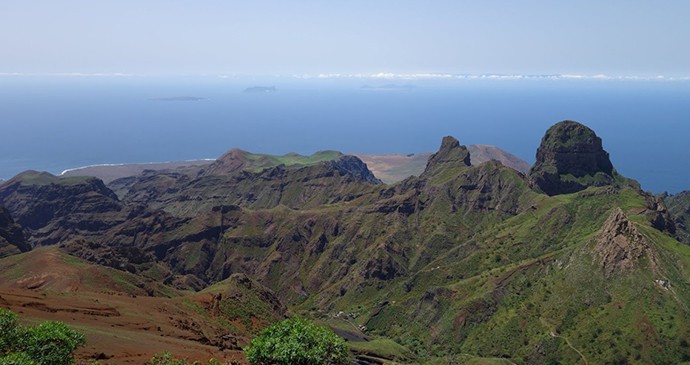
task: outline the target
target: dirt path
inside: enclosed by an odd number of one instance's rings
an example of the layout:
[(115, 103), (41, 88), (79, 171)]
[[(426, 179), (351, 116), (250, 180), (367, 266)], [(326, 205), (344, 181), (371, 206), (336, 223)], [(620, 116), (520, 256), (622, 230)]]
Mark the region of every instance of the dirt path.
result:
[(582, 360), (584, 364), (585, 365), (589, 365), (589, 363), (587, 359), (583, 353), (575, 347), (572, 344), (567, 338), (556, 333), (552, 330), (551, 331), (551, 326), (548, 324), (544, 318), (540, 318), (540, 322), (550, 331), (549, 334), (551, 337), (563, 339), (569, 347), (577, 353), (578, 353)]
[(550, 333), (551, 337), (554, 337), (563, 339), (570, 348), (579, 354), (582, 359), (582, 360), (585, 365), (589, 365), (587, 358), (585, 357), (583, 353), (573, 346), (567, 338), (556, 334), (552, 332)]

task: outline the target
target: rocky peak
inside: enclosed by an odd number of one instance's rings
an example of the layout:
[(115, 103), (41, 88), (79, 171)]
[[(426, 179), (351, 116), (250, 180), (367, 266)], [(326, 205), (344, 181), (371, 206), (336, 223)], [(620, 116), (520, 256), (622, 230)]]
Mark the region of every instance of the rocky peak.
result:
[(442, 170), (450, 169), (454, 168), (471, 166), (470, 158), (470, 154), (467, 148), (459, 143), (457, 139), (451, 136), (445, 136), (442, 141), (439, 151), (431, 156), (428, 161), (426, 167), (422, 176), (427, 176), (432, 175)]
[(562, 121), (549, 128), (542, 139), (536, 155), (536, 161), (530, 172), (530, 177), (533, 185), (548, 195), (554, 195), (571, 193), (583, 190), (589, 186), (600, 186), (613, 184), (617, 175), (609, 158), (609, 154), (603, 149), (601, 138), (597, 136), (593, 130), (580, 123), (572, 121)]
[(617, 272), (632, 269), (638, 261), (650, 248), (649, 240), (643, 235), (639, 231), (618, 206), (606, 220), (596, 239), (596, 244), (594, 251), (599, 257), (599, 263), (608, 277)]

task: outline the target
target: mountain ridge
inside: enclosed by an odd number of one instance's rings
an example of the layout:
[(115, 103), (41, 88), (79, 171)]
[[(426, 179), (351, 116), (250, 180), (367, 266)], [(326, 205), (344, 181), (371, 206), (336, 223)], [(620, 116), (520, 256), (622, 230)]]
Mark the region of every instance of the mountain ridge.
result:
[[(99, 178), (108, 184), (117, 179), (141, 175), (149, 171), (158, 171), (195, 173), (229, 154), (236, 149), (232, 149), (217, 159), (194, 160), (173, 162), (121, 164), (107, 164), (88, 166), (65, 170), (59, 176), (71, 177), (76, 176), (91, 176)], [(387, 154), (379, 155), (356, 153), (350, 153), (366, 163), (374, 175), (389, 184), (401, 181), (410, 176), (417, 176), (422, 173), (429, 157), (432, 153), (423, 152), (412, 154)], [(287, 165), (294, 164), (294, 160), (302, 160), (303, 164), (315, 159), (327, 160), (330, 153), (330, 159), (334, 159), (344, 154), (337, 151), (320, 151), (308, 156), (291, 153), (283, 155), (272, 155), (248, 152), (237, 148), (237, 153), (242, 152), (245, 156), (249, 155), (254, 162), (250, 164), (253, 171), (286, 163)], [(467, 146), (471, 156), (472, 163), (476, 165), (495, 159), (500, 161), (505, 165), (527, 174), (530, 168), (529, 164), (517, 157), (495, 146), (474, 144)]]
[[(690, 248), (676, 240), (675, 222), (661, 199), (644, 192), (635, 183), (597, 166), (574, 175), (570, 166), (591, 166), (592, 157), (606, 156), (593, 131), (567, 121), (566, 139), (553, 149), (547, 131), (542, 156), (529, 176), (495, 161), (471, 165), (471, 152), (452, 137), (444, 138), (437, 153), (430, 158), (423, 173), (390, 185), (371, 180), (371, 173), (361, 160), (349, 156), (343, 165), (328, 159), (305, 166), (276, 165), (257, 171), (235, 166), (233, 155), (227, 167), (214, 173), (152, 172), (103, 187), (89, 178), (61, 178), (30, 174), (0, 186), (0, 204), (6, 205), (17, 222), (28, 222), (24, 232), (32, 246), (51, 245), (89, 261), (155, 279), (178, 290), (201, 291), (238, 274), (269, 288), (292, 311), (340, 329), (343, 323), (339, 313), (347, 313), (350, 332), (373, 341), (393, 341), (404, 349), (394, 357), (402, 362), (453, 361), (468, 357), (503, 359), (519, 364), (562, 362), (614, 363), (618, 362), (669, 363), (690, 360), (687, 344), (690, 334), (687, 304), (690, 300)], [(35, 214), (42, 205), (67, 207), (42, 217)], [(74, 214), (93, 223), (84, 227), (73, 221)], [(599, 173), (609, 174), (603, 179), (579, 178)], [(569, 191), (574, 180), (577, 191)]]

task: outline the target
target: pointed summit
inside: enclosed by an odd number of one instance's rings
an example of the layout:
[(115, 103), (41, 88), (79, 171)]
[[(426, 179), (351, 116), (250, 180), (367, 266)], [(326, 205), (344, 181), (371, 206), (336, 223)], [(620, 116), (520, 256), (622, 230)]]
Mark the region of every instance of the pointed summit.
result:
[(441, 169), (445, 170), (454, 168), (471, 166), (470, 158), (470, 154), (467, 148), (459, 143), (457, 139), (451, 136), (445, 136), (442, 141), (439, 151), (431, 156), (428, 161), (422, 176), (427, 176), (435, 174)]
[(613, 211), (604, 224), (598, 236), (594, 250), (599, 256), (600, 265), (604, 269), (607, 276), (611, 276), (615, 273), (632, 269), (645, 253), (651, 255), (650, 244), (646, 237), (642, 235), (621, 209), (617, 206)]
[(607, 152), (603, 149), (601, 138), (597, 136), (593, 130), (580, 123), (572, 121), (562, 121), (549, 128), (545, 134), (537, 151), (535, 164), (530, 171), (530, 178), (533, 185), (548, 195), (554, 195), (571, 193), (583, 190), (590, 186), (600, 186), (614, 184), (617, 176)]

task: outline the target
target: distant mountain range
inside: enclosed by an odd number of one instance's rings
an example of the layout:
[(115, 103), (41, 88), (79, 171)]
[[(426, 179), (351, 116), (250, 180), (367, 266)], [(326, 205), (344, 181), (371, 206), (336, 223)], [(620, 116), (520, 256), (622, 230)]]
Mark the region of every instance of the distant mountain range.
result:
[(655, 196), (641, 190), (638, 183), (617, 173), (594, 130), (574, 121), (562, 121), (545, 131), (533, 166), (528, 169), (515, 157), (488, 145), (469, 149), (452, 136), (443, 137), (438, 151), (430, 155), (353, 156), (326, 150), (309, 156), (256, 154), (234, 148), (211, 163), (171, 165), (140, 171), (141, 165), (106, 175), (111, 181), (78, 174), (106, 174), (101, 170), (87, 169), (59, 176), (30, 170), (0, 183), (0, 306), (21, 310), (31, 319), (59, 318), (84, 330), (88, 347), (78, 354), (82, 360), (97, 358), (114, 363), (140, 361), (155, 352), (179, 349), (188, 357), (201, 360), (212, 354), (225, 361), (244, 361), (241, 349), (264, 326), (294, 313), (329, 326), (346, 339), (358, 363), (620, 364), (625, 363), (663, 364), (690, 361), (690, 249), (687, 244), (688, 195), (684, 193), (671, 197)]

